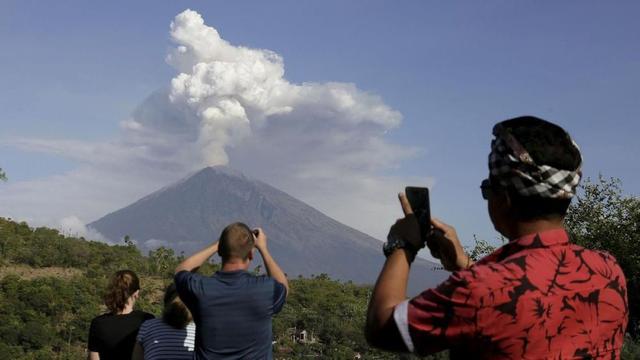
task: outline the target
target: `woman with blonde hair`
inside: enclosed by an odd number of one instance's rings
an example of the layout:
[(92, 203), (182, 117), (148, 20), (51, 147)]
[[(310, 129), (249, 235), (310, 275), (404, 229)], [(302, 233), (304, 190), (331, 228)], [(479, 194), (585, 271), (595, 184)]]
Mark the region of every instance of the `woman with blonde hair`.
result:
[(152, 319), (144, 322), (140, 328), (132, 359), (135, 360), (170, 360), (193, 359), (195, 343), (195, 326), (190, 312), (186, 306), (179, 297), (174, 283), (172, 283), (166, 288), (164, 299), (164, 307), (163, 314), (161, 319)]
[(104, 302), (109, 311), (93, 319), (90, 326), (88, 346), (88, 360), (130, 359), (140, 325), (146, 320), (154, 318), (151, 314), (133, 309), (140, 292), (140, 282), (138, 277), (132, 270), (120, 270), (115, 273), (111, 279), (104, 297)]

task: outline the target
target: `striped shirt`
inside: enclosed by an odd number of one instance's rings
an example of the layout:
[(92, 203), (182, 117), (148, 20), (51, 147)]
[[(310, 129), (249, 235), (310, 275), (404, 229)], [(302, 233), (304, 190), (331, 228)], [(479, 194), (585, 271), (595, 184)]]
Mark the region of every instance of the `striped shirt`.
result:
[(151, 319), (143, 323), (138, 333), (137, 340), (143, 347), (145, 360), (154, 360), (169, 359), (173, 360), (186, 359), (193, 359), (195, 343), (195, 324), (191, 323), (184, 329), (177, 329), (167, 324), (161, 319)]

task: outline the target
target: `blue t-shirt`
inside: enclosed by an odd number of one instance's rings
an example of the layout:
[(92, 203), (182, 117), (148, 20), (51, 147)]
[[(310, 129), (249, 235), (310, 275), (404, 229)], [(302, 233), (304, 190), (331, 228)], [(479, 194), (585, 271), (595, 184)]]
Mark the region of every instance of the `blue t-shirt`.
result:
[(180, 297), (192, 313), (196, 327), (196, 359), (272, 359), (272, 316), (280, 311), (285, 303), (286, 291), (284, 285), (267, 276), (254, 276), (245, 270), (227, 272), (219, 271), (210, 277), (186, 271), (182, 271), (175, 275), (175, 283)]
[(140, 328), (137, 336), (137, 340), (142, 346), (145, 360), (177, 360), (182, 359), (189, 360), (193, 359), (195, 344), (195, 323), (188, 324), (185, 329), (177, 329), (167, 324), (161, 319), (152, 319), (144, 322)]

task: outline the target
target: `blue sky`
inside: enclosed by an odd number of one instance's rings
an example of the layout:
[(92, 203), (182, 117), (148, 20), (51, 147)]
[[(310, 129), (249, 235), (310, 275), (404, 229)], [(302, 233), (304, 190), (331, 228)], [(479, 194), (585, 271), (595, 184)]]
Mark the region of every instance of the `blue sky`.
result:
[[(293, 84), (334, 82), (353, 83), (362, 91), (380, 96), (383, 103), (402, 114), (402, 124), (385, 131), (384, 141), (420, 150), (411, 157), (399, 157), (368, 175), (392, 176), (398, 180), (432, 179), (432, 213), (457, 227), (467, 243), (473, 234), (496, 239), (477, 186), (486, 175), (492, 124), (522, 114), (536, 115), (561, 124), (572, 134), (583, 151), (585, 176), (595, 177), (599, 174), (621, 178), (625, 192), (636, 196), (640, 191), (637, 135), (640, 131), (640, 81), (639, 2), (623, 1), (612, 3), (589, 1), (483, 1), (451, 2), (417, 1), (228, 2), (67, 2), (5, 1), (0, 4), (0, 69), (0, 110), (0, 165), (11, 179), (4, 187), (48, 181), (51, 177), (62, 176), (83, 165), (81, 160), (58, 153), (8, 145), (5, 141), (24, 138), (59, 139), (104, 142), (119, 136), (121, 124), (152, 91), (167, 87), (177, 71), (164, 61), (172, 45), (169, 39), (169, 22), (187, 7), (201, 14), (206, 24), (214, 27), (230, 44), (274, 51), (284, 59), (285, 78)], [(349, 224), (381, 238), (381, 230), (364, 220), (354, 223), (328, 203), (314, 204), (319, 195), (303, 199)], [(30, 214), (26, 205), (18, 212), (0, 207), (0, 214), (38, 220), (38, 211)], [(282, 183), (285, 190), (302, 198), (293, 180)], [(55, 206), (55, 201), (28, 199), (30, 206)], [(78, 213), (68, 213), (88, 221), (95, 219)], [(374, 196), (394, 198), (394, 194), (370, 193)], [(115, 210), (105, 204), (104, 213)], [(373, 216), (370, 222), (381, 222)]]

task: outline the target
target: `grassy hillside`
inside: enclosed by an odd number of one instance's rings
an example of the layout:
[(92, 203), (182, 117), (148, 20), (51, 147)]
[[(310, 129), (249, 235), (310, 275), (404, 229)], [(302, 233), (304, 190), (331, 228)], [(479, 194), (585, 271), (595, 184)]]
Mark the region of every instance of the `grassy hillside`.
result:
[(143, 294), (139, 308), (158, 314), (160, 309), (160, 301), (163, 287), (170, 281), (169, 270), (178, 259), (168, 250), (164, 259), (156, 253), (143, 257), (134, 246), (112, 246), (79, 238), (66, 237), (54, 230), (46, 228), (31, 228), (26, 224), (0, 218), (0, 358), (21, 359), (78, 359), (86, 357), (85, 352), (89, 323), (92, 318), (105, 310), (101, 300), (102, 292), (111, 273), (118, 269), (131, 268), (142, 276)]

